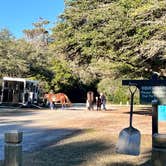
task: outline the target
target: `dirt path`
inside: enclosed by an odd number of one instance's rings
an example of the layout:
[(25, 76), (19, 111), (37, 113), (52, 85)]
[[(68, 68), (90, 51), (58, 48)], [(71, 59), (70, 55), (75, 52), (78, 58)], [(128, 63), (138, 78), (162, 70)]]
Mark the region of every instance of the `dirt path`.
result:
[[(97, 132), (96, 134), (100, 140), (104, 139), (109, 140), (115, 145), (120, 131), (129, 125), (129, 107), (122, 107), (110, 106), (107, 111), (88, 111), (80, 107), (72, 108), (65, 110), (56, 110), (52, 111), (47, 109), (45, 110), (19, 109), (1, 109), (0, 112), (0, 149), (3, 153), (3, 134), (8, 130), (18, 129), (24, 132), (24, 141), (23, 146), (24, 151), (32, 151), (41, 149), (46, 146), (54, 142), (59, 141), (65, 137), (79, 131), (89, 130), (93, 130)], [(143, 107), (139, 107), (134, 109), (133, 122), (133, 126), (138, 129), (141, 133), (143, 138), (144, 143), (142, 145), (144, 150), (141, 152), (143, 153), (149, 148), (151, 148), (151, 134), (152, 130), (151, 111), (150, 107), (148, 108)], [(165, 129), (166, 123), (159, 123), (159, 132), (165, 133), (166, 131)]]

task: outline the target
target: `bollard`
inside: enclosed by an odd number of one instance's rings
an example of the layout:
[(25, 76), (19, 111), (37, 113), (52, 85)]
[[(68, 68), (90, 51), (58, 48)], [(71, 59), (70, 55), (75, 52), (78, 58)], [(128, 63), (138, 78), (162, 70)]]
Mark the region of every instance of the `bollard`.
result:
[(4, 147), (5, 153), (4, 151), (5, 157), (5, 166), (22, 166), (22, 141), (23, 133), (16, 130), (14, 130), (12, 131), (6, 132), (5, 135), (5, 149)]
[(158, 133), (158, 101), (157, 100), (153, 100), (152, 103), (152, 135), (156, 133)]
[(152, 139), (152, 146), (153, 144), (152, 149), (152, 166), (165, 166), (166, 162), (166, 134), (161, 134), (155, 133), (157, 134), (153, 134)]
[(152, 148), (152, 166), (165, 166), (166, 162), (166, 149), (158, 148)]
[(152, 103), (152, 166), (164, 166), (166, 162), (166, 134), (159, 134), (158, 131), (158, 102), (157, 100), (153, 100)]

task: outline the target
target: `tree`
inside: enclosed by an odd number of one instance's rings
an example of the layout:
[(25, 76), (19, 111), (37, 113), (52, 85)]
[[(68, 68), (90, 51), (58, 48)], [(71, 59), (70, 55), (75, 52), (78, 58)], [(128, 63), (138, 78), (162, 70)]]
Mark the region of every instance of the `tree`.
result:
[(50, 68), (50, 69), (54, 74), (52, 78), (51, 85), (54, 89), (55, 91), (59, 91), (61, 90), (65, 91), (68, 89), (66, 88), (71, 88), (74, 82), (74, 77), (67, 63), (64, 61), (56, 59), (55, 58), (52, 62), (52, 64)]
[(1, 77), (6, 76), (13, 76), (11, 77), (18, 76), (22, 76), (27, 72), (28, 68), (27, 64), (25, 60), (22, 56), (22, 54), (20, 50), (19, 49), (19, 43), (17, 43), (17, 42), (11, 34), (7, 29), (2, 29), (0, 32), (0, 61), (1, 71), (0, 73)]
[(42, 84), (46, 84), (46, 87), (51, 81), (53, 73), (49, 70), (50, 54), (48, 50), (46, 51), (42, 49), (41, 50), (37, 49), (34, 45), (29, 42), (25, 41), (24, 39), (20, 39), (16, 40), (10, 33), (8, 30), (2, 30), (0, 33), (0, 61), (1, 69), (0, 67), (1, 73), (1, 77), (5, 76), (16, 77), (23, 77), (28, 78), (35, 79), (39, 80)]
[(38, 21), (32, 24), (35, 27), (32, 29), (27, 29), (23, 30), (23, 34), (24, 33), (27, 40), (32, 43), (38, 48), (40, 47), (41, 49), (43, 46), (47, 46), (48, 44), (48, 34), (49, 36), (47, 29), (46, 31), (46, 27), (49, 23), (49, 21), (44, 19), (40, 17)]
[(66, 7), (64, 13), (60, 16), (61, 20), (53, 30), (53, 35), (56, 41), (52, 44), (52, 48), (67, 61), (71, 61), (72, 66), (74, 71), (76, 67), (81, 77), (82, 69), (88, 74), (93, 75), (91, 82), (94, 78), (113, 77), (111, 78), (124, 77), (149, 77), (153, 71), (162, 72), (165, 68), (165, 39), (162, 37), (165, 36), (165, 17), (166, 3), (164, 0), (156, 1), (149, 1), (135, 0), (131, 1), (123, 0), (111, 0), (106, 1), (92, 0), (93, 1), (87, 0), (82, 1), (80, 0), (68, 0), (66, 3)]

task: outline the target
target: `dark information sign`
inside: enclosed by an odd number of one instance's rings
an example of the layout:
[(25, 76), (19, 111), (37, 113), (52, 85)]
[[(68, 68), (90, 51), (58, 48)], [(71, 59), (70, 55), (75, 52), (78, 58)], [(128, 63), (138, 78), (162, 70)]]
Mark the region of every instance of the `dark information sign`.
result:
[(153, 94), (152, 90), (152, 86), (141, 86), (139, 90), (140, 90), (140, 103), (142, 104), (146, 104), (151, 103), (151, 102), (155, 97)]
[(152, 80), (122, 80), (122, 85), (132, 85), (136, 86), (139, 90), (140, 94), (140, 103), (143, 104), (151, 104), (151, 103), (153, 99), (157, 99), (158, 100), (160, 104), (166, 104), (166, 80), (154, 79), (150, 79)]

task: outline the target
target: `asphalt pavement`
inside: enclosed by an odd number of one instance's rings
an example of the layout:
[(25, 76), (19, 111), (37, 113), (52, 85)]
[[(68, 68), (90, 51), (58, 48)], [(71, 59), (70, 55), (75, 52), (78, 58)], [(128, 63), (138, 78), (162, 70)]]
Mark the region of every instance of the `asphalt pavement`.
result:
[(30, 152), (35, 150), (39, 150), (44, 147), (56, 142), (57, 141), (62, 139), (67, 136), (72, 134), (77, 131), (79, 130), (77, 129), (61, 128), (57, 128), (59, 122), (63, 120), (63, 115), (59, 114), (58, 115), (53, 112), (58, 110), (60, 114), (61, 111), (76, 110), (82, 110), (86, 109), (84, 104), (78, 104), (64, 110), (61, 110), (61, 108), (56, 109), (52, 111), (48, 109), (36, 109), (32, 110), (32, 109), (21, 108), (9, 107), (11, 108), (6, 107), (0, 108), (0, 160), (5, 158), (4, 157), (4, 136), (5, 132), (10, 132), (8, 131), (15, 130), (22, 131), (23, 133), (23, 138), (22, 147), (23, 151), (27, 151)]

